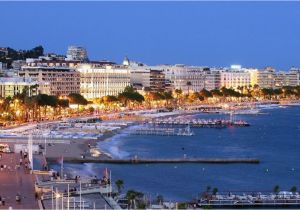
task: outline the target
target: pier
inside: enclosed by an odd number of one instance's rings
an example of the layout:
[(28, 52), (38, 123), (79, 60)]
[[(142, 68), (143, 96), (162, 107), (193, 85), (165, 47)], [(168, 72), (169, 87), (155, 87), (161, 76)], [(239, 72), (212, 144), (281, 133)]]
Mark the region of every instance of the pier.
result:
[(237, 121), (220, 119), (220, 120), (213, 119), (209, 120), (200, 119), (196, 120), (197, 119), (192, 120), (178, 119), (155, 119), (157, 120), (150, 121), (147, 123), (154, 125), (179, 125), (184, 126), (188, 125), (195, 128), (219, 128), (232, 126), (237, 127), (246, 127), (251, 125), (248, 122), (240, 120)]
[[(166, 164), (178, 163), (182, 164), (183, 163), (195, 163), (216, 164), (238, 164), (236, 163), (243, 164), (259, 164), (260, 160), (259, 159), (251, 158), (177, 158), (169, 159), (171, 158), (163, 159), (153, 159), (143, 158), (121, 159), (107, 159), (85, 158), (65, 158), (64, 160), (65, 162), (76, 163), (99, 163), (120, 164), (163, 164), (168, 163)], [(53, 162), (57, 161), (56, 159), (52, 159), (48, 158), (48, 161)]]
[(140, 128), (135, 130), (131, 132), (131, 134), (136, 135), (151, 135), (168, 136), (192, 136), (195, 134), (190, 130), (190, 126), (188, 125), (187, 127), (182, 129), (182, 128), (177, 129), (173, 128), (164, 128), (150, 127)]

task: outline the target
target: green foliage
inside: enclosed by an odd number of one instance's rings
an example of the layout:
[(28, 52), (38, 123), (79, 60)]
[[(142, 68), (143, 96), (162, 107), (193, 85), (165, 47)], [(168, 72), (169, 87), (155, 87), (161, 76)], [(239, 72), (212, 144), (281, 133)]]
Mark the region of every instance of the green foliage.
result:
[(144, 203), (140, 203), (137, 205), (137, 209), (146, 209), (146, 204)]
[(119, 98), (117, 99), (123, 103), (123, 104), (127, 106), (127, 105), (129, 101), (133, 102), (137, 102), (140, 103), (144, 101), (144, 97), (140, 94), (134, 90), (132, 86), (129, 86), (125, 88), (123, 92), (119, 94), (117, 98)]
[(203, 89), (199, 92), (200, 96), (202, 96), (204, 98), (212, 97), (213, 95), (211, 92), (205, 89)]
[(63, 108), (69, 107), (69, 100), (65, 99), (59, 99), (58, 102), (58, 106), (62, 107)]
[(273, 191), (274, 193), (278, 193), (280, 190), (280, 189), (279, 185), (275, 185), (277, 186), (274, 186)]
[(211, 186), (207, 186), (206, 188), (206, 192), (210, 192), (211, 188)]
[(218, 188), (213, 188), (212, 192), (214, 196), (215, 195), (216, 195), (218, 191)]
[(157, 195), (156, 200), (158, 204), (160, 204), (164, 202), (164, 199), (162, 195)]
[(85, 105), (89, 104), (88, 103), (88, 101), (80, 94), (76, 93), (72, 93), (68, 95), (69, 102), (72, 104)]
[(178, 203), (177, 207), (179, 208), (177, 209), (187, 209), (187, 203), (181, 202), (182, 203)]
[(294, 186), (290, 189), (291, 192), (296, 193), (297, 192), (297, 188), (298, 187)]
[(141, 198), (145, 195), (141, 192), (140, 192), (132, 190), (128, 190), (126, 194), (126, 198), (129, 200), (133, 200), (139, 198)]
[(42, 46), (37, 46), (30, 50), (17, 50), (10, 48), (8, 48), (8, 53), (6, 56), (4, 52), (0, 54), (0, 62), (3, 62), (8, 64), (8, 67), (12, 67), (11, 66), (12, 61), (17, 60), (24, 60), (28, 58), (37, 58), (44, 55), (44, 50)]
[(233, 89), (229, 88), (222, 87), (220, 91), (221, 91), (222, 95), (226, 97), (240, 97), (241, 95), (241, 94)]
[(117, 187), (119, 193), (120, 193), (122, 188), (123, 188), (124, 183), (123, 180), (122, 180), (119, 179), (115, 181), (115, 183)]
[(213, 94), (211, 95), (215, 97), (219, 97), (223, 96), (223, 95), (219, 89), (213, 89), (215, 90), (211, 90), (210, 93)]

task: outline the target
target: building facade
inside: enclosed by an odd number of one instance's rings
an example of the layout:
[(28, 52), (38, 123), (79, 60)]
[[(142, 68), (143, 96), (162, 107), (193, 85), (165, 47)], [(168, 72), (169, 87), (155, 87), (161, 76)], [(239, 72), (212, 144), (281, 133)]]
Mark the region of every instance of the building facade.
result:
[(130, 86), (130, 70), (125, 66), (119, 66), (115, 65), (111, 66), (106, 66), (87, 64), (82, 64), (77, 67), (77, 69), (80, 73), (80, 92), (85, 98), (90, 99), (98, 98), (109, 95), (115, 95), (115, 96), (124, 91), (125, 87)]
[(225, 70), (220, 72), (220, 85), (221, 87), (230, 88), (237, 90), (240, 88), (238, 87), (249, 87), (251, 83), (250, 74), (247, 72), (243, 70), (229, 69), (230, 70)]
[(73, 69), (65, 67), (59, 67), (37, 66), (23, 66), (19, 72), (20, 77), (30, 78), (38, 82), (39, 86), (39, 92), (44, 94), (60, 96), (67, 96), (71, 93), (80, 93), (80, 73)]
[(27, 92), (29, 96), (36, 95), (37, 91), (37, 82), (29, 78), (15, 77), (3, 77), (1, 78), (0, 79), (0, 97), (4, 98), (11, 97), (12, 97), (18, 94), (21, 94), (25, 88), (27, 88)]
[(70, 60), (87, 61), (88, 59), (88, 57), (86, 49), (82, 47), (76, 46), (69, 46), (67, 51), (67, 55), (65, 56), (67, 56), (66, 60)]
[(219, 89), (221, 87), (220, 78), (220, 70), (214, 69), (210, 69), (206, 68), (208, 69), (204, 69), (204, 76), (205, 74), (204, 83), (204, 87), (205, 89), (211, 91), (209, 90)]
[(261, 88), (275, 88), (275, 80), (276, 74), (274, 69), (270, 67), (267, 67), (266, 69), (258, 71), (257, 76), (257, 85)]
[(137, 69), (130, 69), (130, 82), (133, 87), (137, 89), (148, 89), (152, 91), (164, 91), (165, 89), (165, 75), (162, 70), (158, 70), (149, 68), (139, 68)]
[(187, 66), (179, 64), (172, 66), (165, 65), (158, 68), (162, 69), (165, 74), (166, 82), (166, 87), (167, 87), (172, 90), (179, 89), (186, 93), (190, 91), (191, 92), (198, 92), (205, 88), (205, 75), (204, 71), (205, 67), (201, 67)]

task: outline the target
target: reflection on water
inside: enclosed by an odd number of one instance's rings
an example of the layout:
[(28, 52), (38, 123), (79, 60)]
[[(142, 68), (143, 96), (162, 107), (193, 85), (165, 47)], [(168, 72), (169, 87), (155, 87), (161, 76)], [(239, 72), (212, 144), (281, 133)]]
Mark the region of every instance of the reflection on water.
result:
[[(264, 110), (268, 115), (241, 115), (236, 118), (243, 119), (249, 122), (252, 126), (243, 128), (209, 129), (204, 128), (198, 129), (193, 129), (196, 135), (191, 137), (173, 136), (131, 136), (127, 134), (120, 134), (107, 141), (99, 143), (100, 148), (111, 153), (115, 157), (122, 158), (137, 155), (143, 157), (182, 157), (186, 155), (190, 157), (251, 157), (260, 159), (261, 163), (256, 165), (246, 164), (183, 164), (127, 165), (87, 164), (82, 165), (66, 164), (67, 170), (73, 170), (78, 173), (101, 176), (104, 167), (111, 168), (113, 179), (123, 179), (127, 189), (137, 189), (152, 195), (161, 194), (168, 199), (191, 199), (204, 190), (207, 186), (216, 187), (221, 191), (249, 191), (253, 190), (264, 191), (271, 191), (275, 185), (288, 190), (294, 185), (300, 188), (300, 157), (299, 153), (300, 143), (300, 134), (299, 130), (300, 118), (296, 116), (300, 111), (300, 107), (290, 107), (292, 108)], [(204, 118), (223, 118), (229, 116), (201, 114), (193, 117)]]

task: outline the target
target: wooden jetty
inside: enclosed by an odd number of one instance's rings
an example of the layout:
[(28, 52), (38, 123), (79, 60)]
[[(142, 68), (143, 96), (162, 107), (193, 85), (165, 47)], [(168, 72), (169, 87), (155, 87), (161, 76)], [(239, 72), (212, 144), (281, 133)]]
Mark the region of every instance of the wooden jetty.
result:
[(216, 128), (232, 126), (237, 127), (246, 127), (251, 125), (248, 122), (240, 120), (239, 121), (227, 120), (205, 120), (201, 119), (197, 120), (193, 120), (175, 119), (157, 119), (155, 120), (149, 121), (148, 124), (157, 125), (189, 125), (194, 128)]
[[(142, 158), (122, 159), (100, 159), (89, 157), (85, 157), (87, 158), (64, 158), (65, 163), (66, 162), (73, 163), (99, 163), (120, 164), (161, 164), (168, 163), (166, 164), (179, 163), (197, 163), (218, 164), (235, 164), (239, 163), (248, 164), (259, 164), (260, 160), (259, 159), (251, 158), (176, 158), (170, 159), (172, 158), (162, 159), (161, 158), (155, 159)], [(54, 158), (55, 159), (49, 159), (48, 157), (48, 161), (53, 162), (58, 161)]]

